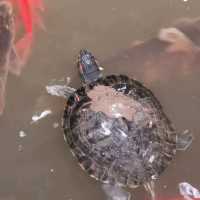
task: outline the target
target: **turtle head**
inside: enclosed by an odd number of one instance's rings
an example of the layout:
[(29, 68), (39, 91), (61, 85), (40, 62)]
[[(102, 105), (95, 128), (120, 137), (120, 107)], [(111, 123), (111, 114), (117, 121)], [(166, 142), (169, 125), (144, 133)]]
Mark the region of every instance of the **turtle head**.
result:
[(90, 51), (86, 50), (87, 49), (84, 49), (80, 50), (78, 58), (77, 66), (79, 70), (79, 72), (84, 83), (90, 83), (94, 81), (95, 81), (101, 77), (102, 77), (102, 74), (99, 65), (97, 61)]

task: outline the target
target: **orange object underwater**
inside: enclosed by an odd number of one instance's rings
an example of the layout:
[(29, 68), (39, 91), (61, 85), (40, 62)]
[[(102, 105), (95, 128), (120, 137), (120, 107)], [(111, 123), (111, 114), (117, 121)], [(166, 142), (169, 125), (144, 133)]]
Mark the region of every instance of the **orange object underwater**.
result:
[[(39, 27), (43, 29), (44, 29), (44, 25), (41, 18), (40, 13), (40, 11), (44, 11), (44, 5), (42, 1), (43, 0), (9, 0), (13, 6), (16, 10), (15, 20), (16, 24), (16, 32), (21, 31), (22, 28), (23, 34), (20, 39), (16, 41), (15, 45), (16, 51), (19, 57), (21, 64), (20, 62), (20, 67), (23, 67), (26, 63), (30, 55), (30, 50), (31, 50), (34, 39), (35, 32)], [(21, 71), (22, 70), (19, 70), (19, 75)]]

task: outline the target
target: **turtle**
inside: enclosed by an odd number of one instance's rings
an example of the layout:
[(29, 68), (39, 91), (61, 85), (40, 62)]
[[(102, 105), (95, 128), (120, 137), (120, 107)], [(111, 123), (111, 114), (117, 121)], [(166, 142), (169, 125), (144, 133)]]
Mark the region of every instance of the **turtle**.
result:
[(86, 49), (81, 49), (78, 56), (77, 67), (83, 84), (77, 89), (69, 88), (65, 91), (66, 103), (62, 123), (64, 131), (64, 139), (68, 144), (72, 153), (76, 158), (81, 168), (85, 170), (91, 177), (106, 185), (112, 186), (134, 188), (142, 185), (150, 191), (152, 199), (155, 195), (152, 189), (154, 181), (158, 179), (173, 159), (176, 154), (177, 150), (185, 150), (192, 143), (193, 137), (191, 132), (178, 133), (174, 126), (167, 116), (164, 112), (161, 104), (150, 89), (146, 87), (139, 81), (126, 75), (120, 74), (114, 74), (103, 76), (101, 67), (98, 61), (90, 51)]

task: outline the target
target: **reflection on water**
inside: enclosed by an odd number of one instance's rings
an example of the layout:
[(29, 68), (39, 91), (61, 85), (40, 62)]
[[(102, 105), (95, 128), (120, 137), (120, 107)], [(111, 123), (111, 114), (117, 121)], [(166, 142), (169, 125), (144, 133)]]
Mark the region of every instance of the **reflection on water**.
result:
[[(159, 48), (152, 46), (140, 55), (140, 50), (132, 50), (122, 51), (126, 49), (137, 40), (146, 40), (156, 36), (160, 28), (167, 27), (178, 18), (198, 16), (199, 12), (200, 2), (191, 0), (185, 2), (181, 0), (155, 0), (150, 3), (144, 0), (121, 1), (115, 0), (106, 1), (88, 0), (83, 1), (77, 0), (46, 1), (47, 9), (45, 16), (47, 31), (40, 34), (27, 67), (19, 79), (9, 75), (9, 81), (7, 87), (7, 103), (5, 113), (0, 119), (1, 134), (0, 147), (0, 199), (12, 200), (19, 199), (39, 200), (54, 199), (67, 200), (71, 199), (76, 200), (104, 200), (105, 196), (99, 183), (89, 177), (80, 169), (63, 140), (62, 131), (60, 124), (64, 103), (62, 98), (48, 96), (44, 87), (53, 79), (71, 77), (71, 86), (76, 87), (80, 84), (79, 76), (74, 65), (74, 58), (80, 48), (87, 47), (104, 63), (105, 73), (124, 73), (144, 81), (151, 75), (157, 77), (145, 82), (153, 91), (164, 107), (165, 111), (180, 131), (189, 129), (194, 132), (195, 140), (192, 146), (187, 151), (179, 153), (174, 161), (162, 176), (160, 180), (156, 185), (156, 191), (159, 196), (178, 196), (178, 186), (180, 182), (187, 181), (195, 185), (200, 185), (199, 175), (197, 176), (200, 163), (198, 159), (199, 121), (200, 103), (198, 59), (184, 65), (191, 72), (183, 76), (179, 66), (183, 66), (182, 61), (191, 60), (191, 55), (178, 54), (170, 56), (166, 54), (159, 55)], [(52, 114), (47, 116), (36, 123), (30, 124), (32, 116), (36, 113), (40, 114), (46, 110), (51, 110)], [(145, 199), (146, 194), (143, 188), (139, 188), (131, 192), (134, 199)], [(198, 43), (199, 39), (192, 30), (190, 34), (195, 37), (194, 42)], [(19, 131), (25, 131), (26, 137), (19, 137)], [(150, 62), (143, 66), (143, 61), (147, 60), (147, 54)], [(152, 66), (149, 70), (147, 65)]]

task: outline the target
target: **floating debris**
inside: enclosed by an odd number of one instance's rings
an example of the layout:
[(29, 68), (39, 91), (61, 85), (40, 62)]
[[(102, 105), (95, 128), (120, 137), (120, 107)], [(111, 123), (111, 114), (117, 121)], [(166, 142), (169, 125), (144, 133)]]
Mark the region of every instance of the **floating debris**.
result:
[(50, 172), (53, 173), (54, 171), (53, 167), (51, 170), (50, 168)]
[(44, 111), (39, 115), (33, 115), (32, 118), (32, 122), (31, 123), (37, 122), (39, 120), (46, 117), (47, 115), (52, 114), (52, 111), (50, 110), (46, 110)]
[(200, 191), (192, 186), (192, 185), (186, 182), (181, 182), (183, 183), (179, 183), (179, 191), (182, 196), (187, 200), (191, 200), (195, 199), (200, 198)]
[(66, 84), (69, 85), (71, 81), (71, 78), (70, 77), (66, 77)]
[(53, 128), (55, 128), (55, 129), (59, 127), (59, 123), (58, 122), (54, 122), (56, 123), (53, 123)]
[(19, 137), (22, 138), (26, 137), (28, 135), (22, 130), (20, 131), (19, 132)]
[(20, 145), (18, 145), (18, 151), (21, 152), (23, 151), (23, 147), (20, 143)]
[(167, 185), (163, 185), (163, 188), (166, 189), (167, 189)]

